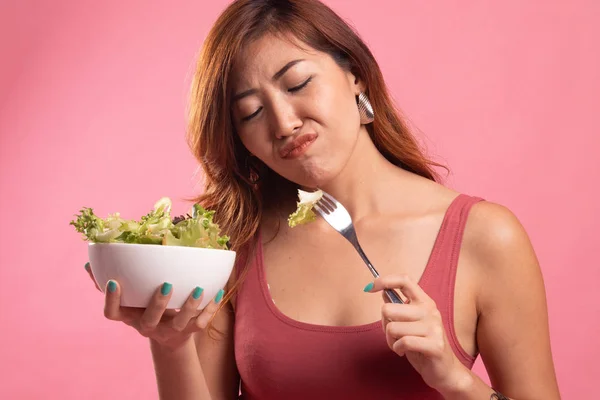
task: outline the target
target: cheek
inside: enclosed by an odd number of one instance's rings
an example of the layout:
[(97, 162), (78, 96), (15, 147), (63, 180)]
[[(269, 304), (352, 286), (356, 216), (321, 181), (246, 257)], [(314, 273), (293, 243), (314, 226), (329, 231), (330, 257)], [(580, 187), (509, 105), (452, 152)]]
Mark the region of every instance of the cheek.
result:
[(347, 88), (334, 85), (325, 87), (319, 89), (315, 96), (316, 101), (312, 103), (314, 108), (312, 110), (313, 114), (320, 118), (319, 122), (326, 127), (333, 135), (351, 135), (353, 130), (358, 130), (360, 123), (360, 118), (358, 114), (358, 109), (352, 93), (349, 93)]
[(245, 147), (250, 153), (255, 154), (259, 147), (260, 147), (258, 142), (249, 134), (245, 134), (243, 133), (238, 136)]
[(260, 159), (266, 164), (270, 166), (273, 162), (273, 142), (269, 139), (267, 134), (266, 134), (257, 130), (250, 132), (241, 133), (239, 136), (242, 143), (249, 152)]

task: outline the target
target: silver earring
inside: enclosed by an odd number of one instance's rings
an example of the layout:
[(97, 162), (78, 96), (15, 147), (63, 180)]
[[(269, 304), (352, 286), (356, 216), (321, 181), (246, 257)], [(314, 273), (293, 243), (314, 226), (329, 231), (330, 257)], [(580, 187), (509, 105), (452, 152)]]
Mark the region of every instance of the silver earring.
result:
[(370, 123), (374, 121), (374, 112), (371, 104), (369, 100), (365, 94), (362, 91), (357, 98), (357, 103), (359, 111), (360, 117), (360, 123), (364, 125)]

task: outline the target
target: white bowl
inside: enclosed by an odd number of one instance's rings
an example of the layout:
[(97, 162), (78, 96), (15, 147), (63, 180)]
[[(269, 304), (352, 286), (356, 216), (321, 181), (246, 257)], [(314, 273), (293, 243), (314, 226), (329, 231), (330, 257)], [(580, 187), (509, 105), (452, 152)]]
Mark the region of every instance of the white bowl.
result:
[(226, 284), (232, 272), (236, 255), (235, 251), (191, 247), (117, 243), (88, 243), (88, 252), (91, 269), (97, 284), (104, 291), (109, 279), (117, 281), (121, 288), (121, 306), (146, 308), (154, 293), (165, 281), (172, 284), (172, 295), (167, 307), (169, 309), (180, 309), (197, 285), (203, 289), (203, 299), (198, 309), (204, 308)]

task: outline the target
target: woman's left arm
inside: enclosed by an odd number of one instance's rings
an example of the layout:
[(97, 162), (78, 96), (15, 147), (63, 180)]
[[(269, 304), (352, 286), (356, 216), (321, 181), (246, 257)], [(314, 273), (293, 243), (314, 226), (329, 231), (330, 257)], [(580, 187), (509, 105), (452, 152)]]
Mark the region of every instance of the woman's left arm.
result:
[[(463, 249), (471, 253), (482, 270), (482, 282), (478, 296), (479, 321), (477, 327), (477, 341), (480, 353), (493, 387), (505, 395), (515, 399), (560, 399), (551, 351), (546, 297), (543, 279), (538, 261), (526, 231), (512, 212), (503, 206), (488, 202), (481, 202), (473, 207), (466, 226)], [(467, 388), (467, 394), (463, 399), (482, 398), (468, 394), (479, 391), (484, 395), (487, 387), (479, 378), (474, 376), (469, 380), (473, 388)]]
[[(551, 352), (545, 291), (541, 271), (527, 234), (518, 220), (509, 210), (497, 204), (482, 202), (473, 207), (466, 226), (462, 249), (482, 272), (477, 274), (479, 291), (477, 295), (478, 320), (477, 327), (477, 344), (493, 387), (501, 394), (517, 400), (540, 399), (560, 399)], [(428, 384), (438, 390), (447, 399), (476, 400), (503, 399), (456, 358), (445, 335), (440, 314), (434, 302), (414, 281), (402, 276), (387, 276), (376, 279), (371, 292), (378, 292), (386, 288), (397, 288), (408, 298), (408, 304), (385, 304), (382, 313), (388, 344), (396, 353), (407, 358)]]

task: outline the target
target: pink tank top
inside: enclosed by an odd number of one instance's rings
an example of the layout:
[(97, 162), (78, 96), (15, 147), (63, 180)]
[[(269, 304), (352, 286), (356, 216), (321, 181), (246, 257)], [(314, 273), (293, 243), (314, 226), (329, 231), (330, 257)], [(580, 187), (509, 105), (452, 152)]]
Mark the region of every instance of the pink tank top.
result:
[[(387, 345), (380, 321), (358, 326), (327, 326), (308, 324), (291, 319), (277, 309), (271, 298), (264, 273), (262, 247), (259, 237), (255, 258), (249, 265), (249, 270), (239, 290), (236, 302), (235, 329), (235, 358), (241, 378), (242, 399), (248, 400), (365, 399), (416, 399), (423, 400), (443, 398), (438, 392), (426, 385), (404, 356), (399, 358)], [(468, 213), (471, 207), (482, 199), (461, 194), (452, 203), (446, 212), (427, 265), (419, 282), (424, 291), (435, 301), (442, 316), (446, 333), (452, 348), (459, 360), (470, 369), (476, 359), (466, 353), (458, 342), (454, 328), (454, 288), (459, 252)]]

